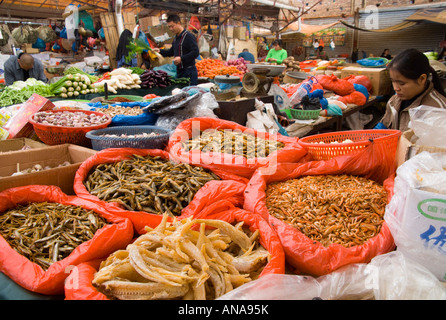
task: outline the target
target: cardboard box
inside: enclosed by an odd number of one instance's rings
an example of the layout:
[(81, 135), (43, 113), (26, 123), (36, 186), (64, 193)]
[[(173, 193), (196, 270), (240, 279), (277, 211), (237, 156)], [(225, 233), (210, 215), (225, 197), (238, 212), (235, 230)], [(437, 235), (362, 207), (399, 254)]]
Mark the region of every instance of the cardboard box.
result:
[(246, 34), (247, 28), (245, 27), (234, 27), (233, 36), (234, 39), (245, 40), (247, 40), (247, 36)]
[(8, 153), (12, 152), (23, 151), (29, 149), (45, 148), (49, 146), (41, 142), (26, 138), (16, 138), (18, 139), (14, 139), (4, 140), (0, 141), (0, 154)]
[(2, 127), (9, 132), (8, 139), (19, 138), (29, 138), (34, 134), (34, 130), (32, 124), (28, 122), (30, 116), (40, 111), (44, 111), (53, 109), (55, 105), (49, 100), (37, 94), (33, 94), (21, 107), (17, 113)]
[[(17, 152), (5, 154), (0, 154), (0, 163), (2, 164), (0, 168), (0, 192), (7, 189), (20, 186), (33, 185), (54, 185), (60, 187), (63, 192), (69, 195), (74, 195), (75, 193), (73, 189), (74, 179), (77, 170), (84, 161), (95, 154), (97, 151), (87, 148), (71, 144), (62, 144), (64, 145), (52, 146), (47, 148), (33, 149)], [(52, 168), (41, 171), (27, 174), (11, 175), (17, 171), (17, 164), (20, 171), (32, 167), (37, 164), (43, 167), (48, 166)], [(71, 164), (59, 167), (57, 167), (67, 161)]]
[(402, 134), (399, 140), (396, 155), (397, 165), (398, 167), (406, 161), (416, 155), (424, 151), (432, 153), (446, 153), (446, 148), (428, 146), (420, 145), (416, 144), (415, 142), (417, 138), (414, 133), (412, 129), (409, 129)]
[(370, 80), (372, 84), (372, 90), (371, 94), (375, 96), (388, 95), (393, 94), (393, 89), (389, 74), (387, 68), (366, 68), (362, 67), (350, 66), (351, 67), (346, 67), (341, 70), (341, 79), (351, 75), (363, 75), (367, 76)]
[(146, 17), (139, 19), (139, 24), (143, 32), (148, 32), (149, 28), (160, 24), (160, 20), (158, 16), (150, 16)]

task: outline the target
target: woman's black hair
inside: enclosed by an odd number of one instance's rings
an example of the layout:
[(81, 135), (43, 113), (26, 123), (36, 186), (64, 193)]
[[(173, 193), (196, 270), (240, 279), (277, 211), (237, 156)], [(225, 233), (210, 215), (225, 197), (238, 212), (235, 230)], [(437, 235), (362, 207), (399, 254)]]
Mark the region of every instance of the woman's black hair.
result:
[(278, 45), (281, 47), (282, 47), (282, 41), (278, 39), (274, 40), (272, 44), (273, 46), (277, 44)]
[(405, 77), (409, 79), (416, 80), (423, 74), (427, 74), (427, 78), (431, 73), (432, 77), (432, 81), (435, 89), (441, 93), (442, 95), (446, 97), (446, 94), (443, 87), (440, 79), (437, 73), (431, 66), (427, 57), (423, 53), (416, 49), (406, 49), (393, 58), (388, 65), (386, 69), (392, 69), (396, 70)]

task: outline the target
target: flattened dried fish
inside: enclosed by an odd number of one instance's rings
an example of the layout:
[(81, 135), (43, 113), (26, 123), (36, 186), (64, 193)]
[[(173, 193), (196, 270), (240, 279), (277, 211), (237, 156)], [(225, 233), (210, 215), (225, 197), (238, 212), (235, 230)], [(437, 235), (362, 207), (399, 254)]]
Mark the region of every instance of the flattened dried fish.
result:
[[(148, 232), (138, 238), (124, 250), (117, 251), (104, 261), (95, 275), (92, 284), (101, 292), (113, 299), (214, 299), (251, 280), (256, 279), (269, 260), (270, 254), (258, 242), (258, 232), (247, 235), (248, 229), (244, 230), (241, 225), (234, 226), (226, 222), (218, 220), (194, 219), (189, 218), (168, 223), (165, 214), (163, 220), (156, 229), (146, 228)], [(193, 226), (200, 226), (198, 232)]]

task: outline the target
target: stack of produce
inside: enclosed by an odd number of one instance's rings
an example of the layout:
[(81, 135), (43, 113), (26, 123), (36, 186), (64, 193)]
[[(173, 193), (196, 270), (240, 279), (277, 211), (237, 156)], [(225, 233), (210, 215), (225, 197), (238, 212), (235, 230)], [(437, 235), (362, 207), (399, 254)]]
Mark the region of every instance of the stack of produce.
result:
[(234, 65), (228, 65), (226, 66), (224, 62), (220, 60), (214, 59), (204, 59), (197, 62), (196, 67), (197, 65), (198, 75), (200, 77), (206, 77), (212, 79), (219, 75), (224, 75), (241, 76), (245, 73), (240, 70), (241, 66), (240, 64)]
[(139, 75), (135, 73), (132, 73), (132, 70), (127, 68), (119, 68), (114, 70), (109, 73), (110, 77), (109, 79), (104, 79), (100, 81), (93, 83), (92, 87), (99, 89), (103, 89), (105, 84), (107, 84), (108, 91), (116, 94), (118, 89), (138, 89), (142, 87), (140, 85), (142, 82)]
[(76, 75), (70, 74), (64, 76), (56, 82), (50, 85), (51, 90), (53, 94), (62, 98), (74, 98), (80, 95), (83, 95), (91, 93), (95, 93), (99, 92), (99, 89), (93, 87), (90, 78), (86, 75), (80, 73), (74, 74)]
[(294, 57), (295, 56), (290, 56), (283, 60), (282, 64), (286, 66), (287, 67), (284, 71), (284, 72), (295, 71), (300, 71), (300, 62), (295, 60)]
[(247, 70), (248, 70), (246, 65), (250, 63), (243, 58), (237, 58), (239, 59), (229, 60), (225, 62), (224, 63), (225, 66), (234, 66), (243, 74), (247, 72)]
[(171, 79), (168, 75), (167, 72), (160, 70), (154, 71), (156, 70), (146, 70), (140, 75), (141, 85), (142, 88), (152, 88), (157, 87), (164, 88), (169, 86), (172, 84)]
[(53, 96), (54, 94), (50, 86), (39, 80), (32, 78), (30, 78), (25, 81), (16, 81), (11, 85), (2, 90), (0, 94), (0, 107), (4, 107), (10, 105), (22, 103), (26, 101), (30, 98), (32, 94), (36, 93), (41, 96), (46, 97)]

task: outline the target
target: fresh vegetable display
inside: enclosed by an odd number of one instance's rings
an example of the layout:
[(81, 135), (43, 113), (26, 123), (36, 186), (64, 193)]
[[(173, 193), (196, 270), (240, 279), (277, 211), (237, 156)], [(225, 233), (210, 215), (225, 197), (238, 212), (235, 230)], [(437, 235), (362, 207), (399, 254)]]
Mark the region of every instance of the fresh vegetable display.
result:
[(141, 87), (144, 88), (152, 88), (157, 87), (164, 88), (170, 86), (172, 83), (171, 79), (168, 75), (167, 72), (160, 70), (154, 71), (156, 70), (146, 70), (145, 72), (140, 75), (141, 83)]
[(33, 118), (36, 122), (48, 125), (70, 127), (86, 127), (99, 125), (107, 122), (109, 119), (106, 115), (100, 116), (96, 114), (87, 114), (83, 112), (74, 112), (70, 111), (58, 112), (50, 112), (42, 111), (44, 112), (39, 112), (34, 115)]
[(80, 95), (83, 95), (91, 93), (96, 93), (100, 91), (98, 88), (93, 88), (90, 78), (84, 74), (78, 73), (76, 74), (69, 74), (63, 77), (56, 82), (50, 85), (51, 91), (54, 95), (59, 96), (62, 98), (74, 98)]
[(30, 98), (32, 94), (36, 93), (44, 97), (49, 97), (54, 95), (54, 94), (50, 86), (39, 80), (32, 78), (30, 78), (25, 81), (16, 81), (11, 85), (3, 89), (0, 93), (0, 107), (3, 107), (16, 104), (22, 103), (26, 101)]
[(70, 74), (74, 76), (78, 74), (86, 76), (89, 78), (91, 83), (94, 83), (98, 81), (99, 77), (92, 75), (89, 74), (78, 68), (74, 67), (70, 67), (64, 70), (64, 75), (70, 75)]
[[(245, 72), (236, 67), (238, 66), (241, 68), (241, 64), (234, 64), (235, 62), (231, 62), (232, 64), (226, 66), (224, 62), (220, 60), (216, 59), (204, 59), (197, 62), (196, 65), (198, 72), (198, 77), (206, 77), (212, 79), (219, 75), (226, 75), (228, 74), (233, 76), (237, 76), (241, 77)], [(226, 62), (229, 63), (230, 61)]]
[(226, 66), (234, 66), (240, 71), (243, 73), (246, 73), (247, 71), (248, 70), (246, 65), (250, 63), (243, 58), (241, 57), (236, 59), (225, 61), (224, 64)]
[(109, 79), (105, 79), (101, 81), (96, 82), (92, 84), (93, 88), (100, 90), (104, 90), (104, 85), (107, 84), (108, 91), (117, 94), (117, 89), (138, 89), (142, 87), (140, 85), (142, 82), (139, 75), (132, 73), (132, 70), (127, 68), (117, 68), (109, 73), (110, 77)]

